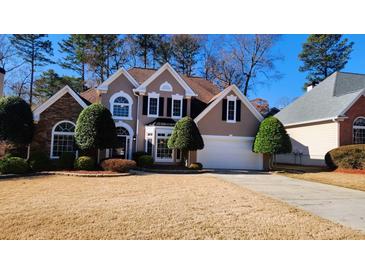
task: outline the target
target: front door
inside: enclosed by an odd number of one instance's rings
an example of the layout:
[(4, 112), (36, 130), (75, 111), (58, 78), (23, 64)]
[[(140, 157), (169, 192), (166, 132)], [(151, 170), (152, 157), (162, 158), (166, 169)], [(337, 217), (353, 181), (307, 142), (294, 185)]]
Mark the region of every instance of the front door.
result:
[(118, 136), (117, 138), (118, 140), (117, 147), (114, 149), (113, 154), (114, 157), (119, 157), (123, 159), (127, 159), (128, 157), (128, 140), (127, 136)]
[(156, 143), (155, 158), (156, 162), (171, 162), (173, 161), (172, 154), (172, 150), (168, 148), (167, 141), (168, 143), (168, 139), (171, 135), (171, 131), (173, 130), (157, 130), (156, 133)]

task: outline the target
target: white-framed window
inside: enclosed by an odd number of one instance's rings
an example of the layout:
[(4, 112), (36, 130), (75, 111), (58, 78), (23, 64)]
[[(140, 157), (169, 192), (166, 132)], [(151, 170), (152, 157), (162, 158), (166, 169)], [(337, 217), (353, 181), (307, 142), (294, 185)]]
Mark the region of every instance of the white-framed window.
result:
[(356, 144), (365, 144), (365, 117), (359, 117), (355, 119), (353, 125), (353, 143)]
[(53, 159), (57, 159), (63, 154), (61, 153), (69, 152), (76, 153), (75, 138), (74, 139), (75, 131), (75, 125), (73, 122), (69, 121), (62, 121), (60, 122), (59, 122), (54, 126), (52, 130), (51, 145), (51, 149), (50, 158)]
[(148, 116), (151, 117), (158, 117), (159, 111), (159, 94), (158, 94), (154, 92), (148, 94)]
[(237, 97), (232, 95), (231, 96), (227, 96), (227, 122), (236, 122), (236, 103)]
[(173, 150), (168, 148), (167, 142), (171, 135), (171, 131), (167, 132), (167, 131), (160, 130), (162, 131), (157, 131), (156, 142), (156, 157), (155, 157), (158, 161), (167, 162), (171, 162), (172, 160)]
[(132, 107), (133, 101), (131, 97), (126, 93), (122, 91), (115, 93), (110, 99), (110, 110), (114, 119), (132, 120)]
[(173, 87), (172, 86), (169, 82), (166, 81), (160, 85), (160, 91), (171, 92), (173, 91)]
[(176, 95), (172, 95), (172, 100), (171, 113), (171, 117), (176, 119), (182, 118), (182, 111), (183, 103), (182, 105), (183, 96), (178, 94), (174, 94)]

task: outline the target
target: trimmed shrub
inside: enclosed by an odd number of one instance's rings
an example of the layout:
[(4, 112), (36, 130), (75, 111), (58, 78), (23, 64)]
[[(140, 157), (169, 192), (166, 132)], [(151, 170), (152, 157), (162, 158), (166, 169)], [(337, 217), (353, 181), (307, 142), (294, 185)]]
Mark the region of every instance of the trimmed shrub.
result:
[(138, 159), (137, 165), (140, 167), (149, 167), (153, 165), (154, 161), (153, 157), (150, 155), (142, 155), (144, 156), (140, 156)]
[(69, 170), (73, 169), (74, 165), (75, 158), (75, 154), (71, 152), (63, 152), (57, 162), (57, 164), (58, 168), (62, 169), (66, 169)]
[(326, 153), (325, 157), (325, 161), (327, 165), (330, 169), (342, 168), (343, 169), (365, 169), (365, 144), (358, 144), (356, 145), (351, 145), (343, 146), (334, 149)]
[(200, 150), (204, 148), (204, 143), (201, 135), (197, 126), (194, 121), (191, 117), (184, 117), (178, 121), (175, 125), (171, 136), (168, 141), (168, 147), (171, 149), (178, 149), (187, 151), (191, 151)]
[(198, 163), (191, 163), (189, 167), (189, 169), (197, 170), (201, 170), (203, 167), (203, 165), (202, 164), (197, 162)]
[(29, 105), (24, 100), (19, 97), (15, 96), (11, 96), (7, 97), (0, 97), (0, 140), (8, 141), (15, 144), (29, 144), (33, 138), (34, 130), (33, 114)]
[(32, 170), (33, 171), (42, 171), (51, 169), (51, 162), (49, 158), (45, 153), (41, 152), (33, 152), (28, 162), (30, 167)]
[(121, 159), (117, 158), (113, 158), (109, 159), (106, 159), (101, 162), (101, 168), (106, 171), (121, 172), (119, 173), (127, 172), (131, 169), (136, 167), (136, 162), (132, 160)]
[(77, 121), (75, 131), (75, 139), (77, 144), (80, 149), (84, 150), (101, 149), (114, 147), (117, 141), (117, 136), (116, 129), (114, 121), (110, 112), (107, 108), (100, 104), (92, 104), (83, 110), (80, 114)]
[(78, 158), (77, 158), (74, 163), (74, 168), (78, 170), (86, 170), (90, 171), (91, 170), (95, 170), (95, 161), (92, 157), (86, 156), (82, 156)]
[(7, 174), (23, 174), (28, 172), (29, 170), (29, 166), (26, 160), (22, 158), (18, 157), (7, 157), (0, 160), (0, 173)]
[(138, 163), (139, 156), (140, 157), (146, 155), (150, 155), (143, 151), (136, 151), (138, 152), (134, 152), (132, 155), (132, 160), (136, 161)]

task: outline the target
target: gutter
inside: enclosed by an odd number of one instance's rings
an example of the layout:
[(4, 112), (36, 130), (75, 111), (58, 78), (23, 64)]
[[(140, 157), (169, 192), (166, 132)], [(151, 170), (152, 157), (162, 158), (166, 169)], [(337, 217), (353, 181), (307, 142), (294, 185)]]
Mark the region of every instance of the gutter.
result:
[(293, 126), (309, 124), (314, 123), (330, 121), (333, 122), (342, 121), (348, 117), (345, 116), (336, 116), (334, 117), (330, 117), (321, 119), (311, 120), (295, 123), (284, 124), (285, 127), (289, 127)]

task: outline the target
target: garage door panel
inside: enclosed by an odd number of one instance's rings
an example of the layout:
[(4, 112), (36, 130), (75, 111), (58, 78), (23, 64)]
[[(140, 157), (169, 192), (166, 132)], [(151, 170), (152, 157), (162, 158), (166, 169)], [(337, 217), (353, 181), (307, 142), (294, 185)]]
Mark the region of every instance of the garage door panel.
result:
[(235, 169), (247, 169), (258, 170), (262, 169), (262, 155), (258, 154), (252, 152), (252, 145), (253, 139), (251, 138), (226, 136), (222, 137), (218, 137), (210, 135), (203, 135), (203, 139), (205, 144), (205, 148), (197, 152), (197, 160), (202, 163), (205, 168)]

